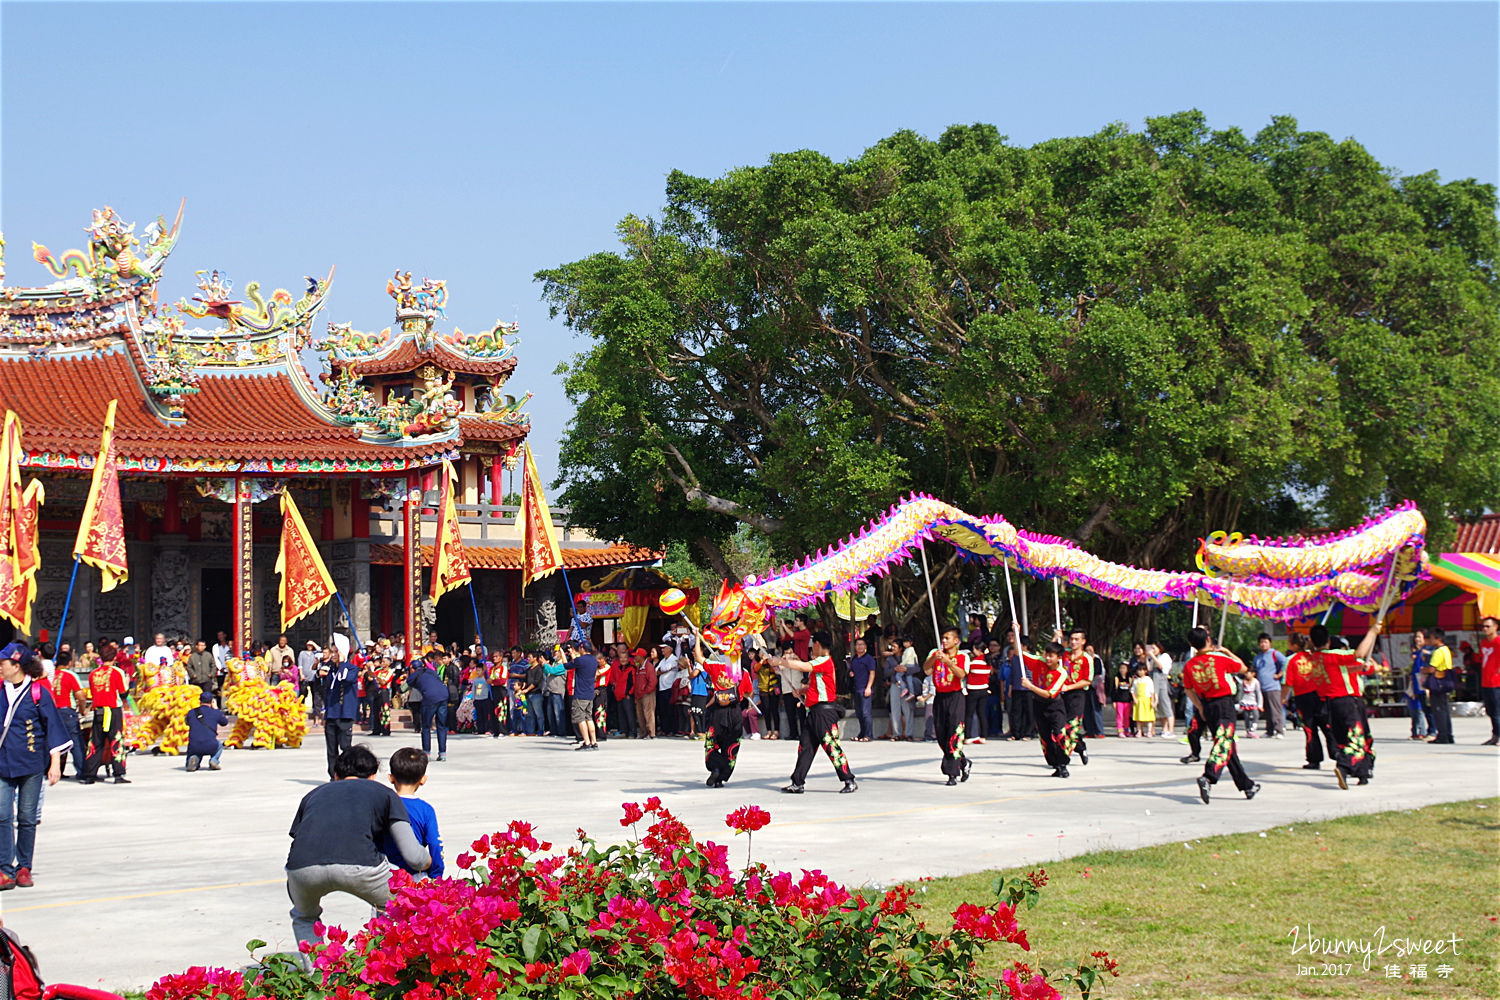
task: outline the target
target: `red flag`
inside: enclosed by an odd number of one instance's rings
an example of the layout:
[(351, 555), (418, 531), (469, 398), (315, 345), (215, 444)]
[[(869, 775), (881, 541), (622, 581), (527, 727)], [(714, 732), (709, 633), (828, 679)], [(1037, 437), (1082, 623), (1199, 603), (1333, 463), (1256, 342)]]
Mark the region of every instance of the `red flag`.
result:
[(520, 515), (523, 527), (522, 556), (522, 582), (523, 588), (536, 580), (562, 568), (562, 557), (553, 528), (551, 516), (529, 445), (523, 445), (524, 464)]
[(101, 592), (107, 593), (129, 578), (115, 447), (113, 440), (117, 400), (111, 400), (108, 407), (88, 498), (73, 550), (75, 557), (99, 569), (103, 578)]
[(336, 589), (288, 488), (282, 494), (283, 526), (280, 551), (274, 568), (281, 576), (279, 595), (282, 611), (282, 631), (288, 630), (297, 621), (328, 603), (335, 595)]
[(434, 563), (431, 580), (431, 597), (434, 603), (447, 592), (471, 581), (471, 572), (465, 556), (453, 490), (454, 471), (449, 461), (445, 460), (442, 468), (441, 508), (435, 543)]
[(38, 531), (39, 506), (45, 500), (41, 482), (33, 480), (23, 488), (19, 463), (23, 455), (21, 421), (15, 413), (7, 410), (0, 438), (0, 616), (9, 620), (23, 632), (30, 633), (32, 603), (35, 596), (35, 575), (40, 562)]

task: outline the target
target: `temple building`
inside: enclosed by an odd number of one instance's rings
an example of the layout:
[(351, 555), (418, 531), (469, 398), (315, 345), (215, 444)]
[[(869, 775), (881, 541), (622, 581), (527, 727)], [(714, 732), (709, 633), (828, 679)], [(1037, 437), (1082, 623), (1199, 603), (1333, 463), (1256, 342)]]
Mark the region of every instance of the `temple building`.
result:
[[(307, 277), (296, 293), (248, 282), (239, 293), (220, 271), (199, 271), (198, 293), (171, 306), (157, 302), (159, 279), (178, 238), (182, 217), (154, 222), (138, 236), (108, 208), (94, 212), (87, 248), (56, 255), (36, 244), (32, 254), (57, 280), (43, 287), (6, 286), (0, 239), (0, 405), (22, 419), (23, 475), (42, 480), (41, 557), (31, 631), (71, 641), (155, 633), (210, 640), (222, 630), (242, 649), (281, 633), (276, 561), (280, 531), (279, 494), (289, 489), (302, 512), (361, 637), (397, 633), (468, 643), (479, 625), (488, 645), (527, 643), (567, 620), (567, 591), (560, 574), (521, 589), (520, 527), (502, 486), (529, 431), (525, 402), (502, 392), (517, 366), (515, 325), (499, 323), (483, 333), (443, 332), (446, 283), (399, 272), (386, 284), (396, 310), (392, 326), (371, 335), (338, 323), (315, 335), (334, 277)], [(57, 636), (73, 570), (72, 551), (107, 406), (118, 399), (115, 435), (130, 566), (130, 580), (104, 595), (97, 570), (80, 566), (63, 635)], [(475, 582), (433, 603), (426, 597), (436, 522), (436, 473), (445, 458), (455, 465), (462, 534)], [(592, 538), (568, 526), (560, 513), (555, 519), (567, 568), (582, 576), (654, 562), (657, 553)], [(337, 602), (294, 627), (292, 639), (322, 638), (345, 617)]]

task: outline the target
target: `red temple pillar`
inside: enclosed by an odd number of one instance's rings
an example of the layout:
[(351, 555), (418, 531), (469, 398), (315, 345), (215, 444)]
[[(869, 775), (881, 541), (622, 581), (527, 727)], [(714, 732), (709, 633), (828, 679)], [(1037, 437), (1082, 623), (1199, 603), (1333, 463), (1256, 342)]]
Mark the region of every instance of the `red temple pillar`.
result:
[(163, 532), (167, 534), (180, 534), (184, 530), (181, 518), (180, 485), (176, 479), (169, 479), (165, 485), (165, 494), (163, 518)]
[(406, 636), (409, 665), (413, 661), (421, 645), (417, 624), (416, 591), (414, 585), (420, 560), (419, 480), (417, 474), (408, 472), (405, 495), (403, 499), (403, 526), (402, 533), (403, 555), (402, 591), (403, 595), (403, 630)]
[(235, 656), (243, 656), (250, 647), (253, 637), (253, 506), (250, 489), (251, 481), (237, 476), (233, 479), (234, 497), (232, 504), (232, 559), (234, 623), (231, 645)]
[[(498, 455), (492, 460), (489, 471), (489, 478), (491, 498), (490, 503), (499, 507), (503, 498), (503, 486), (502, 482), (503, 468), (503, 462)], [(494, 516), (499, 516), (497, 511)]]

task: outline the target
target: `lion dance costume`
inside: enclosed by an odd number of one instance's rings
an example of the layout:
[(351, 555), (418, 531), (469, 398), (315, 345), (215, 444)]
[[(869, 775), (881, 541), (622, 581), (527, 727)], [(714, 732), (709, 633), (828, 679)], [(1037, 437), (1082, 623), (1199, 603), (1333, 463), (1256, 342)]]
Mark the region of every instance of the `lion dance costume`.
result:
[(255, 748), (299, 747), (306, 732), (306, 708), (293, 686), (286, 681), (273, 686), (267, 683), (264, 665), (259, 659), (243, 660), (232, 658), (227, 662), (228, 672), (225, 689), (225, 710), (236, 717), (236, 724), (224, 745), (231, 748), (240, 748), (249, 745)]
[(151, 665), (141, 664), (140, 675), (139, 713), (129, 722), (124, 737), (125, 746), (137, 751), (144, 751), (160, 740), (160, 752), (174, 756), (182, 753), (188, 738), (186, 714), (200, 704), (201, 689), (187, 682), (186, 659), (181, 657), (171, 663)]

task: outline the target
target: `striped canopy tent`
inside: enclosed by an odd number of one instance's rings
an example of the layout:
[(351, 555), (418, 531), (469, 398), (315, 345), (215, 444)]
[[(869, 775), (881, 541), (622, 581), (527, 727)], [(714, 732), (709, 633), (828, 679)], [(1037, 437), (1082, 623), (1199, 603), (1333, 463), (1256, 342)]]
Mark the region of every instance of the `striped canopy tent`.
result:
[(1431, 556), (1429, 565), (1433, 579), (1457, 587), (1476, 595), (1478, 612), (1481, 617), (1492, 616), (1500, 617), (1500, 556), (1486, 553), (1469, 552), (1465, 553), (1447, 553)]
[[(1436, 571), (1433, 578), (1417, 584), (1406, 600), (1388, 611), (1386, 632), (1394, 634), (1408, 634), (1419, 628), (1438, 627), (1448, 631), (1477, 631), (1481, 616), (1478, 599), (1472, 591), (1437, 578)], [(1331, 635), (1359, 636), (1365, 634), (1372, 616), (1337, 605), (1330, 614), (1326, 623)], [(1323, 619), (1320, 614), (1290, 623), (1292, 630), (1304, 634)]]

